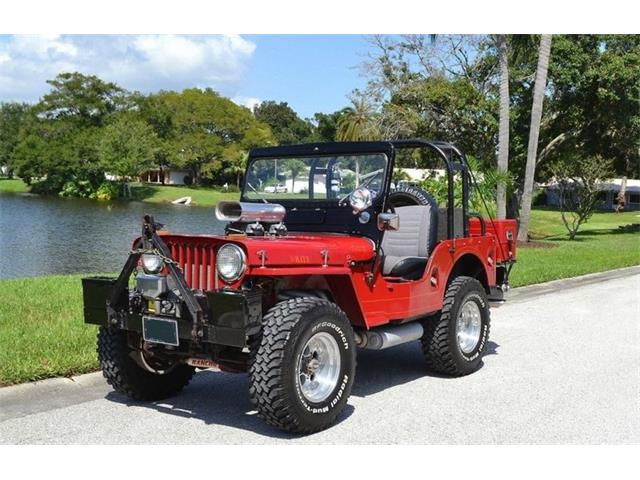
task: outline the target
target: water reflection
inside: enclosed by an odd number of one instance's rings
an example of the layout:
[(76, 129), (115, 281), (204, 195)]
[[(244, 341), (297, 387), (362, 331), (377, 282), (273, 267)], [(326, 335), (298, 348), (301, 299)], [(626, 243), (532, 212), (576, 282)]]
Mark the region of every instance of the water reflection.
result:
[(9, 278), (85, 272), (114, 272), (119, 270), (124, 263), (133, 239), (140, 234), (141, 217), (148, 212), (171, 231), (183, 233), (214, 234), (223, 232), (223, 224), (214, 217), (213, 208), (147, 204), (139, 202), (122, 202), (108, 203), (95, 201), (26, 195), (0, 194), (0, 278)]

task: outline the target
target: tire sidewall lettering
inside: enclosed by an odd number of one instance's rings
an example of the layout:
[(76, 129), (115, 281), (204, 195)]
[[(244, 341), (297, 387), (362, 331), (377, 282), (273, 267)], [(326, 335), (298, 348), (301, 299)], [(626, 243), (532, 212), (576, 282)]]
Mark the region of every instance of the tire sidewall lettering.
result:
[[(295, 372), (294, 379), (296, 396), (302, 407), (309, 413), (317, 415), (327, 414), (339, 405), (344, 396), (345, 390), (350, 382), (351, 378), (347, 371), (347, 357), (349, 350), (351, 350), (347, 336), (342, 327), (331, 321), (323, 320), (314, 324), (309, 331), (309, 335), (303, 335), (300, 339), (301, 345), (315, 334), (321, 331), (327, 332), (333, 335), (340, 347), (341, 357), (341, 376), (336, 387), (329, 398), (318, 404), (314, 404), (307, 401), (302, 392), (299, 375)], [(296, 356), (296, 366), (298, 356)], [(298, 355), (302, 354), (299, 351)]]

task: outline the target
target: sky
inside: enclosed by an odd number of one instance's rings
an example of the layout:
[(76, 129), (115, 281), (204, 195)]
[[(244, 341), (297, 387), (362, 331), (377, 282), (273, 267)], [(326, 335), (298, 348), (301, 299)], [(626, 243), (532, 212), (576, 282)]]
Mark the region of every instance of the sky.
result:
[(112, 81), (127, 89), (147, 93), (165, 89), (179, 90), (190, 87), (210, 87), (238, 103), (249, 107), (257, 102), (267, 100), (286, 101), (304, 118), (311, 118), (315, 112), (332, 112), (349, 104), (348, 94), (355, 88), (364, 86), (366, 82), (361, 76), (358, 68), (368, 50), (366, 38), (360, 35), (210, 35), (202, 36), (164, 35), (0, 35), (0, 101), (18, 101), (35, 102), (50, 89), (45, 80), (54, 78), (59, 72), (72, 71), (96, 75), (105, 80)]

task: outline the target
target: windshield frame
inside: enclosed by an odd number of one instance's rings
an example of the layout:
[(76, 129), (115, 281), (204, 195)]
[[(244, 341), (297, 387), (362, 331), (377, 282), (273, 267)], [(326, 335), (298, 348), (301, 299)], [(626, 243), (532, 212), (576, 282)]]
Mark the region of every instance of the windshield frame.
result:
[[(240, 197), (240, 201), (247, 202), (277, 203), (292, 207), (297, 204), (306, 205), (314, 205), (320, 207), (344, 207), (348, 202), (348, 197), (355, 188), (347, 193), (338, 192), (336, 198), (290, 198), (284, 197), (280, 198), (263, 196), (261, 192), (249, 185), (248, 176), (255, 162), (267, 160), (275, 161), (295, 159), (306, 160), (346, 157), (367, 156), (380, 155), (385, 161), (383, 176), (380, 183), (381, 187), (377, 193), (373, 203), (374, 205), (384, 201), (389, 188), (389, 184), (393, 167), (392, 160), (387, 152), (330, 153), (319, 154), (316, 152), (311, 154), (295, 155), (253, 156), (249, 157), (245, 171)], [(256, 194), (255, 199), (246, 195), (251, 191)]]
[(338, 204), (338, 198), (325, 200), (277, 199), (269, 198), (265, 201), (283, 205), (287, 211), (284, 222), (290, 232), (298, 232), (344, 234), (366, 236), (377, 244), (381, 235), (376, 223), (377, 215), (385, 210), (387, 203), (395, 160), (395, 147), (391, 141), (374, 141), (370, 142), (336, 142), (290, 145), (273, 147), (257, 148), (250, 151), (242, 187), (240, 202), (259, 203), (264, 202), (265, 198), (247, 198), (245, 193), (247, 189), (246, 178), (253, 160), (264, 158), (293, 158), (323, 156), (348, 156), (374, 154), (386, 155), (386, 171), (382, 183), (382, 188), (367, 211), (370, 215), (369, 221), (362, 223), (360, 215), (354, 215), (348, 201)]

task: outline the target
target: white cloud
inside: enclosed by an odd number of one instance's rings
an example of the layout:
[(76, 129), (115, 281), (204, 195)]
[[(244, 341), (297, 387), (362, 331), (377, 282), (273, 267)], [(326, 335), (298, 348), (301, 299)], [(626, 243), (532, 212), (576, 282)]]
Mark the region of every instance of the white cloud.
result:
[(261, 98), (254, 97), (238, 96), (232, 97), (232, 101), (238, 105), (243, 106), (253, 111), (254, 107), (262, 102)]
[(240, 36), (139, 35), (97, 36), (19, 35), (0, 39), (0, 100), (14, 100), (35, 101), (50, 89), (45, 81), (53, 78), (59, 73), (65, 71), (77, 71), (88, 74), (94, 74), (106, 80), (113, 81), (128, 89), (146, 92), (167, 89), (179, 90), (192, 86), (211, 87), (226, 95), (233, 96), (237, 91), (256, 46)]

